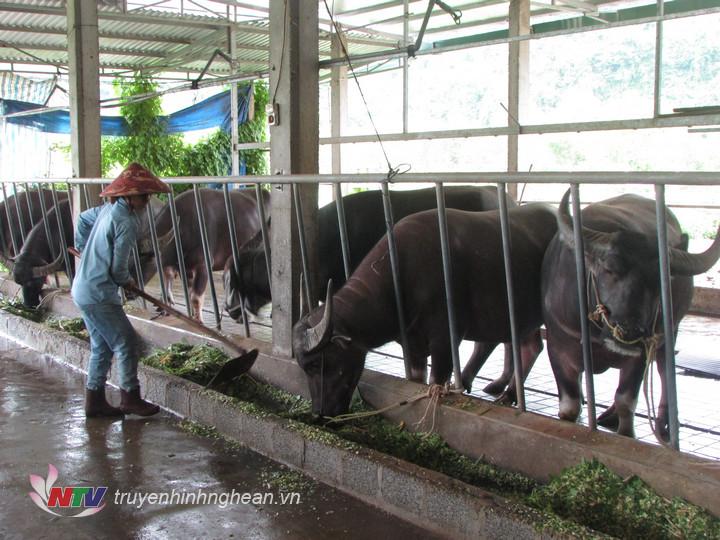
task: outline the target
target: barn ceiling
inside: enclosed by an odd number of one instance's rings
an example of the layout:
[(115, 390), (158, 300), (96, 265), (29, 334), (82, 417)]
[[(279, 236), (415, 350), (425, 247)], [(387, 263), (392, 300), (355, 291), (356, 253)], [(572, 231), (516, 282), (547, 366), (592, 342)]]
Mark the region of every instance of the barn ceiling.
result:
[[(269, 46), (269, 0), (98, 0), (100, 63), (103, 74), (111, 76), (145, 70), (161, 77), (184, 79), (193, 78), (208, 66), (208, 77), (231, 75), (230, 64), (218, 56), (207, 66), (215, 50), (227, 51), (229, 29), (235, 26), (237, 48), (236, 71), (244, 75), (268, 70)], [(407, 3), (407, 43), (415, 43), (428, 11), (429, 0), (320, 0), (318, 4), (320, 24), (320, 62), (330, 59), (331, 16), (346, 34), (349, 55), (358, 57), (405, 46), (404, 11)], [(0, 69), (22, 72), (66, 70), (68, 63), (65, 7), (65, 0), (0, 0)], [(420, 50), (442, 47), (471, 46), (480, 42), (501, 39), (506, 34), (509, 2), (502, 0), (448, 0), (433, 3)], [(654, 0), (532, 0), (531, 5), (531, 21), (534, 33), (574, 31), (580, 28), (650, 19), (657, 13)], [(720, 10), (720, 0), (677, 0), (666, 4), (665, 13), (690, 14)]]

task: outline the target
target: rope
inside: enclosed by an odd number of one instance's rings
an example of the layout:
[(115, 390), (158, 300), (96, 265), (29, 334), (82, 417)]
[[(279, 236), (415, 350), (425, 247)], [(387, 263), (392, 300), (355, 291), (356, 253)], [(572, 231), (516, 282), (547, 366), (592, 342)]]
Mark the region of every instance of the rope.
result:
[(328, 418), (327, 424), (334, 423), (339, 423), (360, 418), (365, 418), (375, 416), (405, 405), (411, 404), (426, 398), (430, 398), (430, 402), (428, 405), (422, 418), (416, 425), (422, 424), (425, 420), (431, 407), (433, 407), (433, 420), (432, 429), (434, 429), (435, 419), (435, 412), (439, 403), (440, 398), (451, 393), (462, 393), (461, 390), (450, 388), (448, 384), (444, 385), (432, 384), (427, 390), (411, 397), (372, 411), (364, 411), (352, 413), (347, 413)]
[(371, 113), (370, 109), (351, 61), (344, 40), (340, 38), (342, 33), (334, 17), (333, 12), (329, 6), (327, 0), (323, 0), (332, 24), (338, 37), (338, 40), (351, 74), (357, 86), (358, 90), (363, 102), (375, 135), (379, 143), (382, 152), (388, 167), (388, 181), (398, 173), (398, 169), (393, 169), (382, 140)]

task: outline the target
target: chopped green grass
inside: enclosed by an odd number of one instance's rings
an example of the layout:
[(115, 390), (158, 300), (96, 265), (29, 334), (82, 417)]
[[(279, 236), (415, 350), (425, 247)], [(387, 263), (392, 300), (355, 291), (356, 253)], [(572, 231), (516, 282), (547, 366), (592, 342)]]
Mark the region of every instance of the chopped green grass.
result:
[(86, 341), (90, 341), (89, 334), (82, 318), (78, 317), (79, 318), (51, 318), (46, 321), (46, 324), (51, 328), (65, 332), (75, 337)]
[(694, 539), (720, 538), (720, 521), (705, 511), (678, 498), (669, 500), (657, 494), (644, 482), (635, 476), (624, 480), (597, 460), (591, 460), (567, 469), (545, 486), (539, 487), (530, 495), (529, 503), (537, 508), (550, 511), (589, 527), (621, 538)]
[[(480, 459), (472, 459), (454, 450), (439, 435), (413, 432), (378, 415), (359, 418), (332, 427), (313, 425), (309, 401), (244, 375), (228, 385), (225, 400), (244, 412), (258, 416), (274, 416), (286, 419), (290, 428), (299, 431), (307, 438), (350, 450), (369, 448), (445, 474), (468, 484), (493, 491), (514, 501), (518, 514), (533, 523), (538, 530), (550, 531), (579, 538), (604, 538), (608, 535), (624, 538), (691, 539), (720, 538), (720, 521), (705, 511), (680, 499), (668, 500), (658, 495), (637, 477), (623, 480), (597, 461), (584, 462), (568, 469), (544, 486), (522, 475), (505, 471)], [(176, 344), (156, 352), (144, 360), (147, 364), (201, 383), (207, 382), (227, 359), (224, 353), (211, 347)], [(351, 405), (351, 412), (367, 412), (372, 411), (357, 398)], [(291, 480), (269, 475), (266, 482), (291, 485)]]
[(42, 308), (29, 308), (24, 305), (21, 300), (14, 298), (2, 298), (0, 301), (0, 308), (10, 313), (35, 322), (40, 322), (44, 318), (45, 312)]
[(140, 360), (145, 364), (168, 372), (200, 384), (206, 385), (228, 359), (227, 355), (219, 349), (206, 345), (192, 345), (177, 343), (166, 348), (157, 350)]

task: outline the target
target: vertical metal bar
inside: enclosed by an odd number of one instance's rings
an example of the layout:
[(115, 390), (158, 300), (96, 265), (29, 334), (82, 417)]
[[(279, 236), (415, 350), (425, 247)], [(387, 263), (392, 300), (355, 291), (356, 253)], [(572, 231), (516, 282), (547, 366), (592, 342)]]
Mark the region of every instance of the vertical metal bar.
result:
[(459, 354), (459, 340), (457, 334), (454, 303), (454, 297), (452, 285), (452, 264), (449, 246), (444, 188), (442, 182), (436, 182), (436, 188), (437, 208), (444, 281), (446, 297), (446, 305), (448, 313), (448, 322), (455, 388), (459, 390), (463, 390)]
[[(90, 202), (87, 186), (87, 184), (83, 184), (79, 186), (77, 186), (81, 189), (83, 196), (85, 207), (85, 209), (89, 209), (91, 207)], [(69, 196), (71, 199), (71, 195), (69, 192)]]
[(71, 256), (68, 251), (68, 248), (64, 233), (62, 217), (60, 210), (55, 184), (51, 184), (53, 204), (54, 205), (60, 242), (63, 253), (65, 263), (66, 271), (70, 285), (72, 286), (73, 280), (73, 274), (71, 264)]
[[(403, 133), (408, 133), (409, 127), (409, 60), (407, 56), (402, 56), (403, 78)], [(403, 46), (407, 47), (410, 41), (409, 38), (409, 0), (404, 0), (403, 5)]]
[(150, 204), (146, 205), (146, 213), (148, 221), (148, 227), (150, 234), (151, 244), (153, 249), (158, 277), (160, 284), (161, 297), (164, 303), (168, 304), (168, 292), (166, 289), (166, 284), (163, 271), (163, 266), (162, 255), (158, 241), (154, 213)]
[(400, 336), (400, 341), (403, 351), (403, 355), (406, 379), (410, 379), (412, 373), (411, 369), (406, 331), (402, 293), (399, 272), (399, 264), (393, 227), (394, 223), (390, 194), (387, 181), (381, 182), (383, 206), (388, 243), (388, 247), (391, 265)]
[(32, 189), (30, 183), (25, 183), (26, 202), (28, 209), (31, 224), (31, 228), (34, 227), (35, 223), (34, 217), (33, 206), (31, 199), (31, 193)]
[(340, 183), (335, 183), (333, 186), (335, 197), (341, 246), (345, 276), (346, 280), (349, 279), (352, 270), (350, 266), (350, 250), (346, 222), (346, 218), (344, 210), (344, 205)]
[[(197, 216), (199, 221), (199, 225), (205, 263), (208, 278), (216, 323), (218, 330), (221, 326), (221, 323), (212, 271), (212, 263), (210, 259), (209, 246), (204, 211), (202, 205), (200, 191), (197, 184), (193, 184)], [(200, 318), (203, 306), (200, 306)]]
[(581, 331), (581, 342), (585, 375), (586, 395), (588, 414), (588, 425), (591, 430), (597, 430), (594, 384), (593, 364), (590, 333), (587, 315), (589, 311), (587, 301), (587, 281), (584, 257), (584, 241), (582, 233), (582, 222), (580, 205), (579, 184), (573, 183), (571, 187), (573, 213), (572, 217), (575, 249), (574, 251), (576, 270), (579, 311)]
[[(654, 105), (653, 109), (655, 119), (661, 114), (662, 77), (663, 25), (663, 20), (657, 20), (656, 25), (655, 54), (654, 75)], [(661, 18), (664, 14), (664, 0), (657, 0), (657, 16)]]
[[(234, 271), (239, 277), (240, 273), (239, 250), (237, 242), (237, 233), (234, 212), (231, 204), (229, 188), (227, 183), (223, 185), (223, 190), (225, 209), (229, 232)], [(245, 337), (250, 337), (250, 332), (247, 314), (245, 307), (244, 297), (241, 296), (241, 308)]]
[(19, 201), (17, 189), (16, 184), (12, 182), (12, 186), (14, 197), (14, 202), (18, 217), (18, 221), (20, 232), (21, 239), (23, 244), (25, 243), (25, 227), (24, 218)]
[[(51, 255), (51, 260), (54, 260), (58, 253), (55, 247), (55, 243), (51, 234), (51, 228), (47, 212), (47, 206), (44, 197), (44, 193), (42, 189), (42, 185), (38, 184), (39, 203), (42, 215), (42, 219)], [(58, 274), (54, 273), (57, 288), (60, 286), (59, 281)]]
[(271, 252), (269, 234), (264, 204), (263, 191), (260, 183), (255, 183), (256, 198), (258, 202), (257, 207), (261, 225), (261, 231), (265, 257), (266, 267), (268, 279), (268, 285), (271, 286)]
[(5, 182), (2, 182), (3, 201), (8, 222), (8, 226), (12, 245), (15, 257), (19, 252), (18, 245), (10, 211), (10, 203), (8, 200), (6, 191)]
[[(142, 271), (140, 264), (140, 258), (137, 243), (132, 247), (132, 251), (133, 254), (135, 271), (137, 279), (136, 280), (138, 287), (143, 291), (145, 287)], [(147, 310), (147, 303), (144, 297), (141, 297), (143, 308)]]
[(524, 390), (524, 376), (521, 358), (520, 346), (515, 313), (514, 292), (512, 278), (511, 241), (509, 228), (507, 203), (506, 184), (501, 182), (497, 186), (500, 219), (506, 282), (508, 305), (509, 320), (511, 333), (514, 373), (515, 375), (515, 386), (518, 403), (518, 408), (522, 411), (526, 410)]
[(174, 240), (176, 248), (178, 267), (182, 283), (187, 312), (188, 316), (192, 316), (187, 276), (185, 267), (183, 247), (179, 232), (179, 224), (175, 202), (174, 193), (171, 189), (169, 193), (169, 205), (171, 216), (171, 222), (174, 233)]
[(667, 399), (670, 439), (670, 446), (679, 451), (679, 426), (675, 366), (674, 335), (674, 326), (672, 306), (672, 296), (670, 280), (669, 254), (668, 252), (666, 210), (665, 203), (665, 186), (657, 183), (655, 187), (656, 197), (656, 219), (658, 235), (658, 242), (663, 320), (663, 327), (665, 342), (665, 387), (667, 394)]
[(301, 202), (297, 185), (292, 182), (291, 188), (298, 230), (303, 277), (305, 284), (304, 291), (308, 309), (312, 310), (313, 303), (311, 301), (314, 296), (311, 289), (311, 283), (309, 273), (309, 267), (307, 255), (307, 248)]

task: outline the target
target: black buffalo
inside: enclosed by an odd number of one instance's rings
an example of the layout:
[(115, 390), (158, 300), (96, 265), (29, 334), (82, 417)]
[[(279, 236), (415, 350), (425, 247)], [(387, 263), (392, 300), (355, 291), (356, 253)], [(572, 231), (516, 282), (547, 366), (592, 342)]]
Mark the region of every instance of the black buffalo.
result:
[[(656, 356), (663, 383), (656, 424), (656, 435), (663, 440), (668, 438), (667, 396), (664, 381), (664, 358), (663, 319), (660, 304), (659, 272), (655, 205), (654, 201), (633, 195), (624, 195), (590, 205), (582, 211), (584, 250), (588, 281), (586, 293), (590, 311), (597, 313), (590, 327), (594, 373), (601, 373), (612, 367), (621, 371), (613, 405), (598, 418), (599, 423), (627, 436), (634, 436), (633, 416), (647, 361), (646, 345), (657, 339)], [(558, 234), (548, 248), (543, 265), (542, 277), (543, 311), (547, 332), (548, 353), (558, 387), (560, 418), (575, 422), (580, 412), (580, 376), (583, 370), (572, 224), (568, 209), (569, 190), (561, 201)], [(692, 276), (707, 271), (720, 257), (720, 235), (704, 254), (687, 254), (687, 239), (674, 215), (667, 210), (667, 225), (670, 256), (674, 335), (691, 302), (693, 289)]]
[[(247, 250), (240, 254), (239, 274), (235, 273), (232, 258), (227, 261), (224, 274), (225, 294), (225, 307), (230, 315), (238, 321), (241, 317), (241, 299), (245, 298), (245, 308), (252, 313), (257, 313), (258, 309), (272, 300), (263, 249), (256, 248)], [(354, 270), (373, 247), (386, 233), (385, 221), (381, 190), (372, 190), (349, 195), (343, 198), (343, 205), (346, 221), (350, 258), (350, 272)], [(330, 279), (337, 288), (345, 282), (345, 275), (338, 222), (337, 203), (331, 202), (318, 210), (318, 255), (320, 267), (317, 282), (324, 285)], [(446, 207), (472, 211), (498, 209), (497, 189), (489, 187), (451, 186), (445, 188)], [(398, 221), (406, 216), (437, 207), (436, 191), (432, 188), (414, 190), (399, 190), (389, 191), (394, 220)], [(514, 201), (508, 199), (508, 206), (515, 207)]]
[[(315, 415), (332, 416), (345, 412), (363, 369), (367, 350), (400, 338), (387, 242), (385, 237), (373, 248), (347, 282), (332, 296), (329, 287), (325, 305), (304, 316), (293, 328), (293, 349), (299, 364), (307, 374)], [(491, 345), (511, 341), (499, 215), (497, 211), (473, 212), (447, 209), (447, 219), (453, 274), (453, 290), (458, 334), (460, 338)], [(431, 210), (405, 217), (395, 227), (407, 325), (408, 355), (415, 373), (424, 373), (428, 354), (432, 357), (431, 382), (442, 383), (448, 380), (452, 369), (451, 352), (440, 249), (437, 210)], [(512, 274), (515, 288), (518, 331), (523, 338), (535, 334), (541, 323), (540, 290), (540, 268), (545, 249), (557, 230), (555, 211), (546, 205), (535, 204), (509, 210), (509, 221), (512, 238)]]
[[(47, 215), (50, 227), (52, 243), (52, 249), (47, 237), (45, 225), (42, 220), (35, 225), (26, 237), (26, 241), (15, 259), (6, 263), (12, 272), (15, 282), (22, 286), (23, 304), (29, 307), (37, 307), (40, 301), (40, 292), (46, 281), (48, 276), (65, 268), (60, 233), (58, 228), (57, 213), (59, 208), (62, 226), (62, 232), (67, 246), (73, 246), (73, 229), (72, 214), (69, 202), (66, 198), (51, 209)], [(74, 271), (74, 258), (70, 257), (73, 273)]]
[[(6, 257), (12, 257), (16, 255), (13, 243), (13, 236), (20, 252), (23, 242), (23, 235), (27, 236), (33, 226), (42, 220), (43, 215), (41, 203), (41, 197), (47, 211), (54, 206), (52, 191), (48, 189), (21, 191), (17, 196), (17, 202), (15, 195), (11, 195), (5, 200), (0, 203), (0, 253)], [(67, 192), (57, 191), (58, 201), (67, 200)], [(20, 206), (20, 216), (16, 209)]]
[[(67, 247), (74, 246), (74, 233), (71, 208), (69, 202), (65, 197), (58, 205), (50, 209), (47, 216), (51, 233), (52, 245), (48, 242), (45, 225), (42, 220), (36, 224), (27, 236), (26, 241), (17, 257), (13, 259), (3, 259), (4, 264), (11, 270), (15, 282), (22, 286), (23, 304), (29, 307), (35, 307), (39, 304), (41, 291), (49, 275), (65, 270), (65, 259), (60, 238), (57, 219), (57, 212), (59, 207), (61, 218), (62, 230)], [(149, 257), (152, 252), (152, 248), (149, 241), (148, 220), (146, 216), (140, 220), (140, 227), (138, 233), (138, 245), (141, 256)], [(164, 204), (155, 197), (150, 197), (150, 205), (158, 211)], [(70, 257), (71, 271), (75, 271), (75, 264), (74, 257)]]
[[(180, 239), (183, 251), (184, 266), (188, 281), (193, 316), (200, 321), (204, 295), (208, 280), (195, 201), (194, 191), (187, 191), (178, 196), (175, 202), (179, 221), (175, 237)], [(221, 270), (232, 253), (223, 191), (211, 189), (200, 189), (199, 193), (206, 224), (212, 270)], [(247, 189), (230, 191), (230, 200), (233, 211), (239, 248), (259, 234), (261, 224), (258, 212), (255, 190)], [(167, 241), (161, 245), (161, 257), (168, 296), (172, 303), (172, 283), (179, 270), (178, 260), (175, 242)], [(158, 214), (155, 221), (157, 231), (160, 236), (167, 236), (172, 229), (170, 208), (166, 205)], [(154, 256), (141, 257), (143, 275), (146, 283), (157, 271)], [(267, 207), (269, 203), (269, 192), (263, 191), (263, 204)]]

